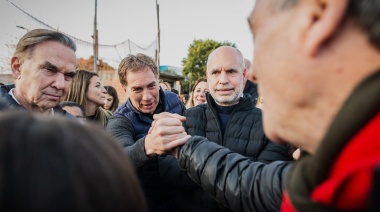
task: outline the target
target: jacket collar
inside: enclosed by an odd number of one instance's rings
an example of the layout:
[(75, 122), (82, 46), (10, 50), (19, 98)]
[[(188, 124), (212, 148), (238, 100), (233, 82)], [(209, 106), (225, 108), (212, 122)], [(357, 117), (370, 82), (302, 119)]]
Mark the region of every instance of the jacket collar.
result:
[(379, 94), (380, 92), (380, 71), (378, 71), (361, 82), (346, 101), (334, 120), (322, 141), (320, 146), (314, 155), (304, 154), (301, 157), (293, 166), (287, 179), (286, 185), (291, 201), (299, 211), (329, 211), (332, 210), (309, 199), (310, 193), (321, 183), (327, 178), (335, 161), (344, 147), (350, 142), (352, 137), (376, 115), (379, 110), (380, 102)]

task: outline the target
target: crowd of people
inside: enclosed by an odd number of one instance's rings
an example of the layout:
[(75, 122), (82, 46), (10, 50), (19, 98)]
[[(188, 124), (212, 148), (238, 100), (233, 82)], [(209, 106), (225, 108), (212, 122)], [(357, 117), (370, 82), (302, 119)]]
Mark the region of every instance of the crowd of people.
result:
[(257, 0), (254, 8), (248, 19), (255, 46), (253, 63), (245, 59), (238, 48), (227, 46), (218, 47), (209, 54), (204, 77), (197, 80), (188, 96), (181, 94), (159, 79), (159, 70), (153, 59), (143, 54), (129, 55), (122, 60), (117, 71), (120, 82), (129, 99), (119, 103), (116, 90), (112, 87), (103, 85), (98, 75), (90, 70), (76, 70), (76, 45), (68, 36), (56, 31), (37, 29), (27, 32), (19, 41), (10, 63), (15, 85), (0, 85), (0, 210), (7, 211), (287, 211), (380, 211), (380, 132), (380, 30), (379, 21), (380, 3), (374, 0), (314, 1), (280, 0)]

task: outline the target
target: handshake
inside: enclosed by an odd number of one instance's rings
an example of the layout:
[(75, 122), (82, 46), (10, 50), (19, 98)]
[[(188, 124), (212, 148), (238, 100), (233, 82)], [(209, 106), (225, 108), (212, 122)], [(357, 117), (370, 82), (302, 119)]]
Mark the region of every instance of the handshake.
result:
[(154, 120), (151, 126), (145, 139), (145, 151), (148, 156), (157, 155), (170, 154), (177, 158), (177, 153), (180, 146), (184, 145), (191, 136), (187, 134), (183, 126), (182, 122), (186, 120), (186, 117), (166, 112), (164, 112), (159, 114), (155, 114), (153, 117)]

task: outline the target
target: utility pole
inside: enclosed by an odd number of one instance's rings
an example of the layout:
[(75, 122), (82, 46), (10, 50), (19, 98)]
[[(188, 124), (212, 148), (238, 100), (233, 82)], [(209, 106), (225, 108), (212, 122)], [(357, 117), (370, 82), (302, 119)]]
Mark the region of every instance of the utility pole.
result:
[(98, 69), (97, 65), (98, 55), (98, 38), (97, 21), (97, 0), (95, 0), (95, 7), (94, 24), (94, 33), (93, 37), (94, 41), (93, 45), (94, 57), (94, 72), (97, 73)]
[(156, 53), (156, 60), (158, 61), (156, 61), (158, 68), (158, 72), (160, 68), (160, 29), (159, 14), (159, 5), (157, 1), (158, 0), (156, 0), (156, 4), (157, 20), (158, 32), (157, 36), (158, 40), (158, 47), (156, 51), (157, 55)]

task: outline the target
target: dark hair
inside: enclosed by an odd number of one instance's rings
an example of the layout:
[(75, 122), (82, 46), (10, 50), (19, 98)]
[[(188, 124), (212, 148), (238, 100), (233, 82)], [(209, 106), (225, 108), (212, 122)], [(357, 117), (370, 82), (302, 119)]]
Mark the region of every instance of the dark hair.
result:
[(103, 130), (94, 126), (89, 127), (72, 120), (63, 117), (32, 114), (24, 111), (11, 111), (7, 113), (0, 113), (0, 211), (114, 211), (146, 211), (146, 205), (140, 185), (131, 162), (120, 146)]
[(117, 92), (115, 88), (111, 86), (104, 86), (104, 87), (107, 91), (107, 93), (113, 97), (113, 101), (112, 106), (110, 109), (110, 111), (114, 112), (117, 108), (119, 104), (119, 100)]
[(136, 55), (129, 55), (120, 62), (118, 69), (118, 73), (120, 82), (123, 86), (127, 86), (127, 76), (128, 72), (136, 72), (148, 67), (150, 68), (156, 78), (158, 79), (159, 74), (157, 66), (151, 57), (141, 53), (140, 53)]
[(175, 93), (176, 95), (180, 95), (179, 94), (178, 90), (175, 89), (171, 89), (171, 92)]
[[(346, 13), (348, 18), (352, 18), (357, 25), (368, 35), (369, 42), (380, 52), (380, 18), (379, 14), (380, 10), (380, 1), (376, 0), (350, 0)], [(275, 4), (275, 8), (284, 9), (291, 8), (292, 6), (297, 4), (300, 0), (277, 0)]]
[(70, 38), (66, 35), (60, 32), (46, 29), (35, 29), (26, 33), (19, 41), (16, 46), (15, 52), (14, 52), (13, 56), (19, 56), (24, 57), (27, 53), (30, 57), (31, 56), (36, 45), (40, 44), (44, 42), (51, 41), (58, 42), (70, 48), (75, 52), (76, 50), (76, 46), (72, 39)]
[(84, 117), (86, 114), (83, 106), (76, 102), (70, 101), (64, 101), (60, 103), (60, 105), (62, 108), (67, 107), (76, 107), (80, 108), (81, 112), (82, 111)]

